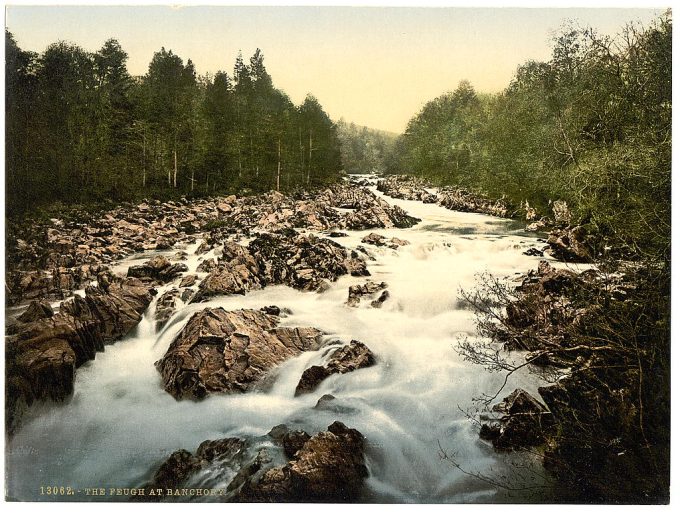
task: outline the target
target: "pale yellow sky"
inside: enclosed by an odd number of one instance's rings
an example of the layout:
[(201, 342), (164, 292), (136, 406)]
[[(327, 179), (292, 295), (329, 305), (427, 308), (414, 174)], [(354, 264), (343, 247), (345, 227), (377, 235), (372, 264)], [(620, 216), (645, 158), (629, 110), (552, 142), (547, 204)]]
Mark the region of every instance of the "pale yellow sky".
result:
[(479, 92), (498, 92), (507, 85), (518, 65), (529, 59), (549, 59), (551, 34), (568, 18), (596, 28), (602, 33), (614, 34), (628, 21), (639, 20), (646, 24), (663, 11), (645, 9), (510, 9), (347, 7), (190, 7), (174, 8), (162, 6), (117, 7), (53, 6), (41, 7), (9, 6), (6, 13), (6, 24), (23, 49), (41, 52), (49, 44), (58, 40), (71, 41), (91, 51), (97, 50), (110, 37), (117, 38), (130, 56), (128, 68), (132, 74), (143, 75), (154, 52), (164, 46), (185, 59), (192, 58), (199, 73), (214, 72), (221, 69), (231, 73), (236, 55), (241, 48), (246, 59), (259, 47), (264, 52), (265, 62), (276, 87), (283, 89), (298, 104), (309, 91), (316, 96), (333, 119), (344, 118), (359, 124), (395, 132), (402, 132), (408, 120), (426, 101), (455, 88), (460, 80), (468, 79)]

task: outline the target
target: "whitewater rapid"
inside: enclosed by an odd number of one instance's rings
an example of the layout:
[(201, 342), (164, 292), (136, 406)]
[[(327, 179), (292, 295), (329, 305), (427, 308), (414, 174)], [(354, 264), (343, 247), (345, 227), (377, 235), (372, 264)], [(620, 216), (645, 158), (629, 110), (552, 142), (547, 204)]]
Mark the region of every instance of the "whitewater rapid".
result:
[[(413, 228), (356, 231), (334, 241), (354, 249), (369, 232), (407, 240), (411, 243), (396, 250), (364, 245), (375, 260), (367, 261), (372, 280), (387, 282), (390, 296), (381, 309), (374, 309), (366, 299), (356, 309), (345, 305), (349, 285), (363, 283), (366, 278), (344, 276), (323, 293), (300, 292), (285, 286), (273, 286), (241, 296), (223, 296), (201, 304), (182, 306), (159, 333), (155, 329), (155, 299), (136, 329), (77, 370), (74, 396), (63, 404), (38, 405), (26, 416), (24, 425), (7, 444), (7, 495), (14, 500), (93, 500), (92, 496), (59, 497), (40, 495), (40, 486), (70, 486), (75, 489), (141, 486), (168, 455), (181, 447), (193, 452), (202, 441), (227, 437), (261, 437), (281, 423), (315, 434), (337, 419), (364, 434), (367, 440), (366, 461), (369, 472), (363, 502), (497, 502), (538, 499), (535, 491), (513, 493), (461, 472), (438, 456), (441, 445), (467, 473), (479, 472), (512, 485), (517, 464), (531, 464), (525, 456), (498, 454), (478, 436), (479, 428), (463, 412), (475, 407), (473, 398), (498, 389), (505, 378), (465, 361), (454, 349), (460, 337), (477, 338), (473, 313), (460, 299), (460, 289), (473, 290), (481, 272), (508, 280), (536, 266), (540, 258), (523, 255), (522, 251), (543, 245), (515, 222), (478, 214), (449, 211), (437, 205), (384, 198), (423, 220)], [(155, 364), (192, 314), (207, 307), (258, 308), (275, 305), (293, 312), (280, 320), (283, 326), (312, 326), (323, 330), (329, 343), (342, 344), (354, 339), (364, 342), (378, 357), (376, 366), (327, 378), (314, 393), (294, 397), (294, 389), (305, 367), (323, 362), (329, 347), (306, 353), (279, 366), (266, 389), (241, 394), (212, 396), (200, 402), (177, 401), (164, 391)], [(533, 394), (540, 383), (526, 371), (513, 374), (501, 398), (519, 385)], [(172, 260), (179, 249), (186, 250), (190, 275), (201, 261), (214, 255), (193, 255), (197, 244), (163, 253)], [(323, 394), (334, 394), (342, 408), (337, 412), (313, 409)], [(123, 273), (128, 265), (149, 258), (149, 253), (120, 262), (115, 269)], [(541, 474), (540, 463), (531, 471)], [(171, 285), (160, 287), (158, 296)]]

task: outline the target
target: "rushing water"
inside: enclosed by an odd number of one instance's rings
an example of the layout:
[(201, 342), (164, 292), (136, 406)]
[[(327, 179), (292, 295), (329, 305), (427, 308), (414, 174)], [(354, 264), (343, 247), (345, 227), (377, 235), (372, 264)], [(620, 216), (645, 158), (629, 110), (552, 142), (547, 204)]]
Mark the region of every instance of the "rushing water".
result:
[[(479, 472), (512, 485), (517, 463), (524, 465), (523, 456), (498, 454), (478, 437), (478, 428), (462, 412), (474, 406), (472, 398), (498, 389), (504, 378), (464, 361), (453, 349), (461, 336), (476, 337), (473, 313), (460, 302), (460, 288), (472, 289), (482, 271), (507, 279), (536, 266), (538, 258), (522, 255), (522, 251), (541, 244), (513, 222), (482, 215), (450, 211), (438, 206), (385, 198), (423, 220), (413, 228), (349, 232), (349, 237), (333, 239), (348, 247), (355, 248), (369, 231), (410, 241), (410, 245), (395, 250), (366, 246), (376, 260), (368, 262), (372, 280), (388, 282), (390, 297), (381, 309), (375, 309), (364, 299), (357, 309), (345, 305), (348, 287), (366, 278), (342, 277), (325, 294), (305, 293), (280, 285), (240, 296), (218, 297), (209, 302), (181, 307), (161, 332), (155, 332), (154, 301), (133, 334), (112, 345), (78, 370), (72, 399), (61, 405), (42, 405), (33, 409), (7, 447), (8, 497), (23, 500), (56, 500), (40, 494), (40, 486), (71, 486), (82, 493), (66, 500), (93, 500), (82, 495), (84, 488), (140, 486), (164, 458), (181, 447), (194, 452), (201, 441), (231, 436), (261, 437), (281, 422), (314, 433), (338, 420), (361, 431), (367, 438), (366, 462), (370, 472), (363, 500), (370, 502), (494, 502), (538, 499), (534, 492), (509, 496), (505, 490), (461, 472), (439, 457), (440, 445), (468, 472)], [(241, 394), (214, 396), (200, 402), (176, 401), (162, 389), (160, 377), (154, 366), (192, 313), (207, 307), (257, 308), (274, 304), (293, 312), (282, 320), (282, 326), (314, 326), (327, 333), (329, 342), (360, 340), (370, 347), (379, 360), (376, 366), (325, 379), (315, 393), (294, 397), (294, 388), (305, 367), (322, 362), (329, 349), (306, 353), (279, 366), (268, 389)], [(313, 409), (319, 396), (331, 392), (345, 408), (335, 412)], [(505, 390), (507, 394), (519, 385), (532, 392), (538, 384), (531, 375), (516, 372)], [(190, 274), (204, 257), (193, 256), (193, 247), (187, 248)], [(116, 268), (123, 272), (130, 259)]]

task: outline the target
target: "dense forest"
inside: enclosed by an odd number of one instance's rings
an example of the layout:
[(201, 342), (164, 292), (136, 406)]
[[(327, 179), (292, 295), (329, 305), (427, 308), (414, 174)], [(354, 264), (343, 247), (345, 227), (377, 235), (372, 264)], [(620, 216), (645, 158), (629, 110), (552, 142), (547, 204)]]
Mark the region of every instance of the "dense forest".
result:
[(552, 57), (548, 62), (528, 62), (520, 66), (507, 89), (495, 96), (477, 94), (470, 82), (462, 81), (457, 89), (431, 101), (410, 121), (404, 134), (399, 138), (389, 162), (389, 172), (418, 175), (439, 184), (449, 184), (470, 188), (497, 198), (503, 196), (517, 206), (528, 204), (546, 214), (551, 200), (567, 200), (577, 218), (611, 245), (629, 254), (670, 259), (671, 100), (672, 24), (669, 12), (647, 27), (629, 23), (617, 37), (600, 36), (593, 30), (570, 26), (554, 37)]
[(310, 95), (296, 107), (285, 93), (275, 88), (258, 49), (247, 64), (239, 54), (231, 76), (221, 70), (213, 75), (198, 76), (191, 60), (185, 60), (164, 48), (154, 54), (145, 76), (133, 78), (126, 69), (127, 54), (116, 40), (110, 39), (94, 54), (67, 42), (52, 43), (41, 55), (20, 49), (12, 35), (6, 31), (6, 161), (7, 211), (10, 216), (47, 203), (94, 203), (108, 198), (116, 201), (146, 197), (170, 197), (242, 190), (258, 191), (288, 189), (298, 185), (323, 183), (336, 179), (341, 168), (339, 144), (335, 126), (316, 99)]
[(348, 123), (341, 119), (337, 124), (338, 134), (341, 144), (341, 151), (343, 170), (351, 174), (364, 174), (371, 173), (382, 174), (387, 171), (388, 161), (393, 152), (393, 148), (397, 135), (392, 133)]

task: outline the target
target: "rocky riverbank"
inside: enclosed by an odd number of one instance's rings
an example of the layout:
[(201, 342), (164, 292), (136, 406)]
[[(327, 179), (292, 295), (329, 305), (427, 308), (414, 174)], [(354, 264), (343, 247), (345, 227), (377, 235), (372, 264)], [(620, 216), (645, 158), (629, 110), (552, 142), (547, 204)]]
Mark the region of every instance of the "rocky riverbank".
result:
[(323, 231), (352, 230), (376, 228), (411, 227), (419, 221), (398, 207), (392, 206), (366, 189), (346, 184), (337, 184), (315, 192), (288, 196), (275, 192), (262, 195), (239, 198), (233, 196), (217, 198), (161, 202), (153, 201), (121, 206), (95, 216), (78, 210), (66, 211), (62, 217), (44, 221), (30, 220), (8, 220), (7, 244), (6, 295), (9, 305), (15, 305), (33, 299), (61, 299), (95, 279), (98, 274), (116, 261), (135, 253), (150, 250), (171, 250), (175, 245), (194, 243), (197, 233), (206, 234), (203, 252), (227, 241), (236, 241), (254, 233), (296, 228)]
[[(491, 415), (485, 415), (479, 437), (491, 441), (497, 450), (540, 448), (544, 451), (544, 465), (558, 478), (557, 499), (562, 501), (627, 503), (631, 502), (662, 503), (668, 499), (669, 401), (670, 384), (668, 319), (664, 314), (668, 308), (669, 284), (662, 270), (633, 264), (603, 265), (581, 272), (557, 269), (542, 261), (538, 269), (525, 274), (517, 287), (504, 287), (497, 283), (467, 298), (480, 313), (479, 330), (492, 341), (484, 347), (462, 344), (458, 349), (471, 360), (498, 367), (498, 356), (489, 360), (489, 351), (496, 342), (504, 345), (505, 349), (526, 351), (526, 361), (544, 375), (548, 384), (538, 389), (542, 403), (522, 390), (517, 390), (493, 407)], [(489, 300), (503, 306), (500, 311), (490, 305)]]
[(433, 186), (421, 178), (401, 175), (391, 175), (380, 179), (377, 184), (377, 189), (389, 197), (438, 204), (450, 210), (479, 213), (506, 218), (515, 218), (527, 223), (526, 230), (532, 232), (538, 232), (547, 234), (546, 247), (541, 251), (533, 250), (536, 256), (549, 255), (560, 261), (579, 263), (591, 262), (601, 255), (604, 249), (587, 225), (573, 224), (572, 215), (566, 203), (560, 200), (553, 202), (550, 215), (539, 218), (538, 213), (528, 203), (518, 206), (510, 205), (504, 198), (493, 200), (483, 195), (466, 190), (447, 186), (438, 189), (436, 193), (432, 192)]

